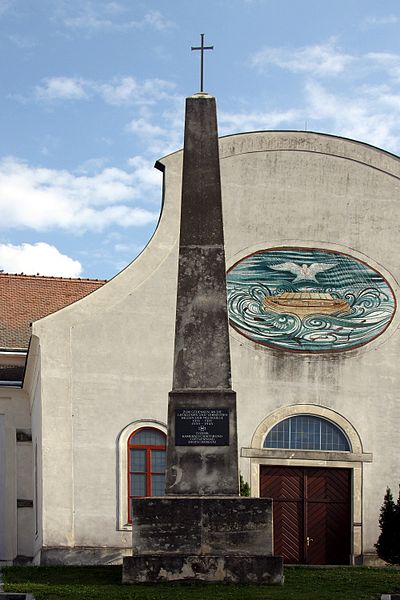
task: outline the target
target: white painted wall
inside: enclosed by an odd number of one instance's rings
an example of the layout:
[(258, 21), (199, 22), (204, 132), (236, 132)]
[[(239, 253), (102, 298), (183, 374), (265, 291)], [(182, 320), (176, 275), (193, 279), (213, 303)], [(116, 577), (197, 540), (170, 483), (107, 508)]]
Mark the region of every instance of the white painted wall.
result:
[[(81, 546), (130, 548), (130, 534), (119, 524), (118, 491), (118, 438), (127, 425), (136, 420), (153, 419), (165, 424), (168, 394), (172, 384), (172, 369), (182, 152), (161, 159), (165, 169), (165, 202), (158, 229), (144, 252), (112, 281), (83, 300), (33, 324), (33, 332), (40, 341), (41, 381), (33, 410), (34, 430), (39, 441), (43, 473), (43, 547), (60, 548)], [(398, 233), (400, 160), (367, 145), (325, 135), (296, 132), (271, 132), (238, 135), (221, 139), (221, 163), (227, 267), (256, 250), (277, 246), (294, 245), (337, 249), (376, 266), (398, 291), (400, 243)], [(238, 395), (239, 447), (248, 447), (256, 427), (275, 409), (296, 403), (322, 405), (343, 415), (358, 432), (365, 452), (373, 452), (373, 463), (364, 466), (363, 506), (364, 510), (364, 550), (371, 551), (376, 540), (378, 512), (387, 484), (396, 490), (400, 475), (397, 458), (399, 407), (398, 397), (400, 342), (397, 317), (380, 339), (362, 348), (334, 355), (314, 356), (279, 352), (254, 344), (236, 332), (231, 332), (233, 387)], [(248, 459), (242, 459), (242, 472), (248, 477)]]
[(25, 392), (16, 388), (0, 388), (0, 530), (0, 562), (10, 563), (19, 555), (32, 556), (32, 507), (17, 509), (17, 499), (32, 500), (32, 480), (31, 446), (30, 442), (16, 443), (16, 429), (30, 430), (29, 400)]

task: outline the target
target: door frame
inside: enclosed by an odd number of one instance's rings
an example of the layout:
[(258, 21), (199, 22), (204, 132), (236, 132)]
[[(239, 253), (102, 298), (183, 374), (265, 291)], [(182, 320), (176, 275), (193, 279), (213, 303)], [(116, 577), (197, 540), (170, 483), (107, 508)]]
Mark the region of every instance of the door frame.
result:
[[(260, 497), (260, 465), (266, 465), (275, 466), (341, 468), (351, 469), (351, 543), (350, 564), (357, 564), (362, 561), (363, 547), (363, 515), (362, 511), (363, 487), (363, 462), (372, 462), (373, 458), (372, 453), (364, 453), (361, 440), (354, 426), (344, 417), (331, 409), (319, 405), (303, 404), (297, 404), (278, 408), (261, 422), (253, 435), (250, 448), (241, 448), (241, 456), (250, 459), (250, 486), (254, 497)], [(303, 450), (267, 449), (262, 447), (264, 440), (269, 431), (279, 422), (291, 416), (300, 414), (314, 415), (331, 421), (343, 431), (349, 440), (351, 451), (347, 452)]]

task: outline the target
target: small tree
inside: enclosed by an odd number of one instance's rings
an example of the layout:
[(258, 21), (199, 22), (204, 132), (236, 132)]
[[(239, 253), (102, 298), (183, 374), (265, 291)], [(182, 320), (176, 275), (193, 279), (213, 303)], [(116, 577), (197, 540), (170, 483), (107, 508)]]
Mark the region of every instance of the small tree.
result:
[(394, 502), (391, 490), (387, 488), (383, 504), (380, 511), (379, 524), (381, 531), (377, 542), (375, 545), (379, 557), (386, 562), (393, 564), (400, 564), (400, 493), (396, 505)]
[(249, 484), (243, 480), (245, 479), (243, 477), (240, 473), (240, 496), (249, 497), (251, 492)]

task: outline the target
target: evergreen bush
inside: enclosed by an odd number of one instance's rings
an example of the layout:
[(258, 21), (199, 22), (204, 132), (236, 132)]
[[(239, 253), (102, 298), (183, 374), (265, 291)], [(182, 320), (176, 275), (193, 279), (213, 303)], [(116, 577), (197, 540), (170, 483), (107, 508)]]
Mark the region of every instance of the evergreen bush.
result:
[(383, 504), (380, 511), (379, 524), (381, 532), (375, 545), (379, 557), (387, 563), (400, 565), (400, 493), (396, 504), (393, 499), (393, 496), (390, 488), (387, 488)]
[(249, 497), (251, 493), (251, 490), (249, 484), (243, 480), (245, 479), (243, 477), (240, 473), (240, 496)]

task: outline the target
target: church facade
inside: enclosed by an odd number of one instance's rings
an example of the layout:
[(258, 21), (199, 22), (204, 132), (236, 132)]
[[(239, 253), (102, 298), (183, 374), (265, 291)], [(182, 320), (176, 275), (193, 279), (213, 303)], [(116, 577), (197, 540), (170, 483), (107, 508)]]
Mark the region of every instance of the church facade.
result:
[[(400, 334), (397, 307), (399, 273), (400, 167), (399, 157), (359, 142), (318, 133), (282, 131), (241, 134), (220, 138), (220, 153), (233, 389), (237, 392), (240, 469), (253, 495), (274, 498), (274, 554), (282, 554), (288, 564), (371, 564), (375, 558), (379, 511), (387, 485), (396, 491), (400, 478), (398, 456)], [(1, 386), (0, 406), (8, 406), (0, 416), (0, 479), (2, 500), (0, 560), (10, 562), (21, 556), (40, 564), (118, 562), (131, 551), (130, 498), (163, 493), (168, 393), (172, 384), (182, 160), (182, 150), (160, 160), (155, 166), (164, 172), (163, 206), (157, 230), (143, 252), (116, 277), (86, 297), (33, 323), (22, 387)], [(15, 490), (31, 504), (17, 508)]]

